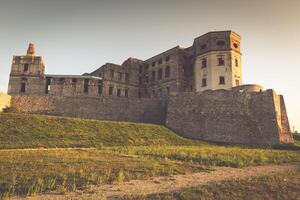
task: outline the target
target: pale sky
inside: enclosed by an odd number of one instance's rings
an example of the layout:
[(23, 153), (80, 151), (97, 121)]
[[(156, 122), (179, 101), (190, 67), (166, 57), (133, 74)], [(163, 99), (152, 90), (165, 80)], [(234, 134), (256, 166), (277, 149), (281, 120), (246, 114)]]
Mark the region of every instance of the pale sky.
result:
[(33, 0), (0, 0), (0, 90), (6, 92), (7, 88), (12, 56), (25, 54), (29, 41), (36, 44), (37, 54), (43, 56), (46, 66), (46, 73), (59, 74), (79, 74), (92, 71), (106, 62), (121, 63), (128, 57), (135, 57), (141, 59), (146, 59), (179, 44), (190, 47), (194, 38), (210, 31), (232, 30), (242, 35), (243, 69), (243, 79), (245, 84), (251, 83), (260, 84), (266, 89), (273, 88), (278, 93), (284, 95), (288, 112), (291, 127), (295, 126), (298, 131), (300, 130), (300, 11), (300, 0), (169, 0)]

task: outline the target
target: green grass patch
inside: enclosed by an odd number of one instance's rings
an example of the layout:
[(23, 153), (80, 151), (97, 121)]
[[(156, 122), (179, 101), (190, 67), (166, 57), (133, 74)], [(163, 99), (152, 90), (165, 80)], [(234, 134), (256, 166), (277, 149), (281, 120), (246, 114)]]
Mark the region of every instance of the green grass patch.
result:
[(104, 149), (124, 154), (133, 155), (146, 156), (154, 158), (167, 158), (173, 160), (188, 162), (192, 162), (203, 165), (213, 166), (217, 166), (240, 167), (251, 166), (270, 163), (276, 164), (280, 163), (293, 162), (300, 162), (300, 151), (283, 150), (261, 149), (250, 149), (238, 147), (226, 146), (218, 146), (212, 145), (205, 144), (198, 146), (155, 146), (145, 147), (141, 146), (133, 147), (109, 147)]
[(238, 200), (242, 199), (249, 200), (255, 199), (290, 200), (295, 200), (299, 199), (300, 195), (300, 171), (294, 171), (282, 174), (266, 176), (259, 176), (259, 177), (236, 180), (225, 181), (218, 183), (212, 183), (204, 186), (200, 186), (179, 191), (168, 193), (149, 195), (145, 196), (133, 197), (123, 197), (122, 200), (216, 200), (214, 199), (223, 200)]
[(201, 166), (190, 163), (174, 162), (164, 159), (160, 159), (141, 157), (128, 156), (120, 155), (103, 151), (88, 149), (90, 150), (24, 150), (0, 151), (0, 197), (7, 197), (11, 195), (32, 195), (38, 193), (55, 190), (63, 193), (69, 191), (86, 189), (90, 185), (97, 185), (109, 183), (112, 184), (135, 179), (146, 179), (155, 176), (167, 176), (175, 174), (180, 174), (198, 172), (208, 169)]
[(0, 116), (0, 149), (29, 148), (35, 148), (42, 147), (46, 148), (61, 147), (88, 147), (111, 146), (128, 146), (132, 145), (136, 146), (141, 145), (196, 145), (202, 142), (184, 138), (179, 136), (170, 130), (163, 126), (158, 125), (137, 123), (120, 122), (104, 121), (85, 119), (47, 116), (3, 113)]

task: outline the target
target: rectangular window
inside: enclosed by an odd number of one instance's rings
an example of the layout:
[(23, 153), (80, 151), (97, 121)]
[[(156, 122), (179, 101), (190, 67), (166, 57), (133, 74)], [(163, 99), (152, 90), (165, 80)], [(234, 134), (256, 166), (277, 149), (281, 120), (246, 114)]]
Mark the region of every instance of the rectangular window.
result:
[(26, 91), (26, 83), (22, 83), (21, 86), (20, 92), (25, 93)]
[(117, 89), (117, 96), (120, 97), (121, 97), (121, 89)]
[(167, 91), (167, 95), (171, 94), (170, 93), (170, 87), (166, 87)]
[(127, 87), (125, 90), (125, 97), (127, 98), (129, 95), (129, 89)]
[(207, 85), (207, 80), (208, 79), (204, 78), (202, 80), (202, 87), (206, 87)]
[(112, 69), (110, 69), (110, 77), (113, 78), (114, 76), (114, 70)]
[(129, 73), (125, 73), (125, 81), (128, 82), (130, 78), (130, 77)]
[(170, 66), (167, 66), (165, 69), (165, 76), (166, 78), (170, 77)]
[(239, 86), (240, 85), (240, 81), (237, 79), (234, 81), (236, 82), (236, 86)]
[(84, 93), (88, 93), (89, 91), (89, 79), (84, 79)]
[(111, 87), (113, 86), (109, 87), (109, 95), (113, 95), (113, 87)]
[(202, 68), (206, 68), (207, 66), (207, 62), (206, 58), (203, 58), (202, 61)]
[(158, 71), (158, 80), (161, 80), (162, 78), (162, 71), (161, 67)]
[(118, 74), (118, 80), (122, 80), (122, 73), (120, 71)]
[(225, 77), (224, 76), (220, 76), (219, 79), (219, 83), (220, 85), (224, 85), (225, 83)]
[(75, 79), (74, 77), (72, 80), (72, 83), (76, 83), (77, 81), (76, 77)]
[(225, 65), (225, 61), (223, 56), (219, 56), (221, 57), (218, 57), (218, 65), (220, 66), (224, 66)]
[(98, 94), (101, 95), (102, 95), (103, 89), (103, 87), (102, 80), (98, 80)]
[(49, 94), (51, 82), (51, 78), (49, 77), (47, 77), (46, 80), (45, 93), (48, 94)]
[(154, 67), (155, 66), (155, 62), (152, 62), (152, 66)]
[(170, 60), (170, 56), (167, 56), (165, 60), (166, 61), (168, 62)]
[(27, 72), (29, 69), (29, 64), (24, 64), (24, 72)]
[(158, 64), (162, 64), (162, 59), (159, 59)]
[(159, 96), (162, 97), (162, 89), (159, 89)]
[(155, 80), (156, 72), (154, 71), (152, 71), (151, 81), (154, 82)]
[(238, 67), (239, 65), (238, 59), (235, 59), (235, 66)]

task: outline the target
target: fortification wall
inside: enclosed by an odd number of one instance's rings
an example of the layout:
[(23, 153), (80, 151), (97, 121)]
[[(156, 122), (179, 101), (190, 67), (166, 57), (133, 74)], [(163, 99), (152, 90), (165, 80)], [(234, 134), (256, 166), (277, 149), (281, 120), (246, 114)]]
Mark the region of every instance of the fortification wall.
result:
[(43, 114), (64, 116), (86, 118), (106, 120), (139, 122), (154, 123), (164, 124), (166, 110), (166, 105), (158, 99), (141, 99), (129, 98), (107, 97), (72, 97), (54, 96), (48, 95), (50, 96), (12, 96), (12, 107), (19, 112), (26, 113)]
[(11, 102), (11, 96), (7, 95), (8, 94), (2, 93), (0, 91), (0, 112), (2, 112), (4, 108), (9, 107)]
[(278, 95), (272, 90), (261, 91), (260, 87), (252, 86), (234, 88), (231, 90), (223, 90), (207, 91), (200, 93), (189, 93), (177, 94), (170, 97), (168, 106), (166, 126), (180, 134), (189, 138), (200, 139), (217, 142), (234, 143), (257, 145), (275, 145), (281, 142), (289, 143), (293, 141), (290, 131), (286, 111), (284, 104), (283, 97)]

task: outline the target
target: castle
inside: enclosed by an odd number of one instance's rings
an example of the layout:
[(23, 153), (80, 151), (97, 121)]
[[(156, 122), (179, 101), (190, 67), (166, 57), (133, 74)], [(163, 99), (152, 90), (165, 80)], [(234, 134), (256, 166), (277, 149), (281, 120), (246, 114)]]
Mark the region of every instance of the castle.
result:
[(241, 47), (240, 49), (241, 36), (232, 31), (215, 31), (203, 35), (194, 39), (193, 46), (186, 48), (177, 46), (143, 61), (135, 58), (129, 58), (120, 65), (107, 63), (92, 72), (81, 75), (55, 75), (45, 74), (45, 67), (42, 57), (35, 55), (35, 46), (30, 43), (26, 56), (14, 56), (9, 81), (8, 93), (13, 97), (12, 106), (21, 112), (58, 115), (99, 119), (157, 123), (164, 124), (178, 133), (188, 137), (220, 142), (271, 145), (283, 142), (289, 143), (293, 141), (282, 95), (278, 95), (272, 90), (263, 91), (262, 87), (255, 85), (242, 85)]

